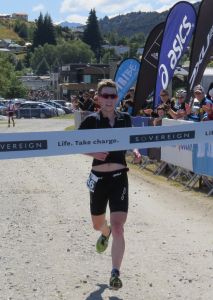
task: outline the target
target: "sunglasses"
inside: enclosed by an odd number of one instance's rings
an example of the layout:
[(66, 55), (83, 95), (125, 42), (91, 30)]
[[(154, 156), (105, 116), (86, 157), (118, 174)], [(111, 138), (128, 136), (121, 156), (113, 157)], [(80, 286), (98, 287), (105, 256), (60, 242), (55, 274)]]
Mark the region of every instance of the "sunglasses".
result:
[(117, 94), (110, 94), (104, 93), (99, 95), (101, 96), (101, 97), (105, 99), (111, 98), (112, 99), (116, 99), (117, 98)]
[(169, 96), (166, 94), (161, 94), (160, 96), (164, 97), (165, 96)]

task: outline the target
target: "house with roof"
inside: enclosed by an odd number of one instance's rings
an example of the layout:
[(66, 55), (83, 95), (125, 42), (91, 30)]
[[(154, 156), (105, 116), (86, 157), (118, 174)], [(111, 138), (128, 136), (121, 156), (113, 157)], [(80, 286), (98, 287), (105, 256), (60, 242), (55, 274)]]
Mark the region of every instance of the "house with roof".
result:
[(26, 51), (26, 46), (22, 46), (18, 44), (14, 43), (10, 43), (12, 44), (9, 44), (7, 48), (12, 52), (18, 53)]
[(17, 19), (21, 20), (28, 21), (28, 14), (24, 13), (13, 13), (12, 16), (13, 19)]
[(129, 53), (130, 49), (130, 47), (128, 46), (118, 45), (120, 46), (108, 45), (103, 45), (103, 48), (107, 50), (108, 49), (114, 49), (115, 53), (115, 54), (119, 55), (123, 55), (124, 54)]
[(0, 48), (8, 48), (8, 47), (12, 42), (12, 40), (10, 39), (0, 39)]
[(0, 14), (0, 19), (2, 20), (6, 20), (11, 18), (11, 15), (9, 14)]

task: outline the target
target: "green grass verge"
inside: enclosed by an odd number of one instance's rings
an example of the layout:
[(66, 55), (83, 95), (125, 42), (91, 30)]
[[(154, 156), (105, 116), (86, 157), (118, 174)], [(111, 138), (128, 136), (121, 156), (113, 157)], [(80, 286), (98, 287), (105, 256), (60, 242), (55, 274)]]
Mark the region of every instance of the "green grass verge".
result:
[(75, 130), (75, 125), (73, 125), (71, 126), (67, 127), (63, 130), (68, 131)]
[(74, 115), (72, 114), (65, 114), (65, 115), (54, 117), (50, 119), (60, 119), (64, 120), (65, 119), (70, 120), (74, 119)]
[(8, 123), (8, 121), (6, 120), (0, 120), (0, 125), (4, 125)]

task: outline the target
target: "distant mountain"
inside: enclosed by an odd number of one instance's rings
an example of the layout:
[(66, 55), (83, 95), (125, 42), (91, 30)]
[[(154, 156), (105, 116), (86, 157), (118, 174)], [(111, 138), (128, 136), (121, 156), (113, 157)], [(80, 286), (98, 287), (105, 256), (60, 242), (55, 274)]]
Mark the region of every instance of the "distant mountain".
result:
[(83, 24), (79, 23), (65, 21), (58, 24), (59, 25), (62, 27), (74, 28), (82, 26), (85, 26)]
[[(108, 18), (107, 16), (102, 19), (99, 20), (99, 24), (100, 28), (102, 34), (106, 34), (112, 32), (116, 33), (120, 36), (125, 36), (130, 37), (137, 33), (143, 32), (147, 36), (153, 28), (158, 24), (166, 20), (167, 15), (169, 11), (165, 11), (161, 13), (155, 12), (144, 12), (138, 11), (140, 12), (133, 12), (123, 15), (119, 15), (112, 18)], [(200, 3), (201, 2), (196, 2), (198, 3), (193, 4), (196, 10), (198, 10)]]

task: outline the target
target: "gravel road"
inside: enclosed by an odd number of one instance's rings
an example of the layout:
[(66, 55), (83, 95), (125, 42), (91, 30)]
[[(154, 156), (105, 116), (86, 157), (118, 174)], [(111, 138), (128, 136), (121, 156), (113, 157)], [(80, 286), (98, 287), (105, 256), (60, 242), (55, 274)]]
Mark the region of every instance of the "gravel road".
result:
[[(132, 167), (129, 173), (130, 189), (130, 211), (125, 229), (126, 243), (126, 250), (121, 272), (124, 286), (120, 291), (109, 290), (108, 283), (111, 267), (110, 248), (102, 255), (97, 254), (94, 249), (98, 234), (92, 230), (89, 209), (88, 191), (85, 183), (91, 166), (91, 158), (83, 155), (69, 155), (64, 156), (7, 160), (2, 160), (0, 167), (1, 177), (0, 208), (0, 300), (168, 300), (213, 300), (213, 206), (212, 197), (208, 198), (199, 193), (185, 191), (160, 177), (156, 177)], [(5, 122), (0, 121), (0, 132), (63, 130), (66, 127), (72, 125), (72, 121), (64, 120), (38, 120), (17, 120), (17, 126), (13, 128), (7, 128)]]

